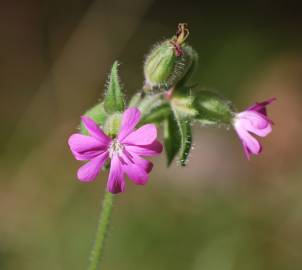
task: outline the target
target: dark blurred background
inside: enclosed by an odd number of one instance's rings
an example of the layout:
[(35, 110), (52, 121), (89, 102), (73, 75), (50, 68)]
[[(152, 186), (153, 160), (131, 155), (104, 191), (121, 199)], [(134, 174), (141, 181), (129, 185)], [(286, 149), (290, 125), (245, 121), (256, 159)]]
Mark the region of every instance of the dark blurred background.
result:
[(200, 64), (194, 78), (200, 88), (219, 92), (236, 103), (237, 109), (242, 110), (254, 102), (275, 96), (278, 100), (268, 108), (275, 123), (273, 132), (264, 141), (264, 153), (250, 161), (245, 159), (241, 145), (233, 130), (209, 129), (196, 125), (194, 129), (194, 146), (188, 166), (182, 169), (176, 164), (167, 170), (164, 155), (156, 160), (149, 184), (143, 187), (127, 182), (127, 192), (117, 197), (103, 265), (104, 269), (181, 270), (185, 269), (228, 270), (298, 270), (302, 269), (302, 166), (302, 113), (301, 109), (302, 87), (302, 10), (300, 1), (273, 0), (269, 1), (194, 1), (110, 0), (46, 0), (8, 1), (0, 2), (0, 111), (1, 123), (0, 146), (0, 270), (21, 270), (85, 269), (95, 230), (101, 200), (107, 176), (104, 172), (94, 183), (83, 184), (76, 180), (76, 171), (80, 164), (72, 157), (66, 142), (69, 135), (75, 131), (81, 114), (103, 96), (104, 87), (111, 64), (117, 59), (121, 62), (120, 73), (128, 98), (143, 85), (142, 65), (144, 57), (154, 43), (174, 34), (178, 22), (187, 22), (190, 27), (189, 43), (199, 52)]

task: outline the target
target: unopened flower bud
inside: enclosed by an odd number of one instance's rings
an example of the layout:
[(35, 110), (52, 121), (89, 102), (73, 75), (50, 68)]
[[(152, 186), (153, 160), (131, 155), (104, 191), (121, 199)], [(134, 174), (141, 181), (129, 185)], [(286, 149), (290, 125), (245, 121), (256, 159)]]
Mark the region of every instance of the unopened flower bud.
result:
[(176, 34), (172, 39), (166, 40), (157, 45), (151, 52), (147, 57), (144, 66), (145, 84), (144, 89), (146, 92), (154, 90), (167, 90), (175, 86), (178, 82), (182, 80), (191, 69), (190, 69), (196, 57), (195, 51), (188, 45), (184, 43), (189, 34), (187, 26), (184, 24), (179, 24), (179, 28)]

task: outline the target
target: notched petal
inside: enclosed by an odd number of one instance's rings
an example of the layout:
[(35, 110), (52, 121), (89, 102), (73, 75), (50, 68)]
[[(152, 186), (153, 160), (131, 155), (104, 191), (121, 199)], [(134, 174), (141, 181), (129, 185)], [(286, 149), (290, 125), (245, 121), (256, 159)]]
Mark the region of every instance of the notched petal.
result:
[(148, 145), (126, 145), (125, 147), (130, 153), (132, 152), (138, 155), (145, 156), (156, 156), (160, 154), (162, 152), (163, 148), (162, 144), (159, 141), (155, 140), (155, 141)]
[(118, 139), (121, 141), (134, 130), (135, 127), (138, 123), (141, 117), (141, 113), (140, 112), (137, 108), (133, 107), (134, 108), (129, 108), (123, 113), (121, 126), (120, 131), (118, 135)]
[(94, 158), (81, 167), (80, 168), (78, 171), (77, 175), (79, 180), (82, 181), (87, 182), (92, 181), (96, 178), (99, 173), (101, 169), (104, 165), (108, 157), (108, 153), (106, 152), (105, 152), (100, 155)]
[(117, 155), (114, 155), (112, 158), (111, 163), (108, 181), (107, 184), (107, 190), (112, 193), (115, 194), (122, 192), (124, 192), (125, 188), (124, 174), (122, 169), (122, 165)]
[(83, 122), (84, 125), (88, 131), (90, 135), (101, 142), (102, 144), (107, 145), (110, 143), (111, 139), (111, 138), (106, 135), (98, 126), (92, 119), (86, 116), (82, 116), (81, 118)]
[(147, 124), (132, 132), (122, 140), (122, 143), (126, 144), (135, 145), (147, 145), (151, 144), (156, 138), (157, 136), (157, 130), (155, 125), (153, 124)]

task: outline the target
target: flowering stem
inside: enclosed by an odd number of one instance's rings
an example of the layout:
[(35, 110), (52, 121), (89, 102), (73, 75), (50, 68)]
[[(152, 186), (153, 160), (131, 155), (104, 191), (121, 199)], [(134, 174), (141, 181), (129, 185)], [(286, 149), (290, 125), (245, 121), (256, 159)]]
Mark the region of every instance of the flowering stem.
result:
[(95, 242), (91, 252), (90, 261), (89, 265), (88, 270), (96, 270), (100, 262), (101, 262), (102, 256), (104, 252), (105, 242), (110, 223), (111, 213), (112, 213), (113, 199), (114, 195), (111, 193), (106, 191), (103, 200), (101, 212), (99, 218), (98, 225), (96, 233)]

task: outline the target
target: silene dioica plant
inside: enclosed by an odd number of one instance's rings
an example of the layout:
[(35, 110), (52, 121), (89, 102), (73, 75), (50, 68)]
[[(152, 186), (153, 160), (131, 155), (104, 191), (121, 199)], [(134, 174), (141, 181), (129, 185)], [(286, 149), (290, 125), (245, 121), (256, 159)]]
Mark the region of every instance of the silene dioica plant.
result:
[(186, 24), (179, 24), (176, 34), (172, 38), (156, 44), (145, 59), (144, 68), (145, 81), (141, 91), (134, 95), (128, 104), (125, 101), (118, 73), (118, 62), (113, 64), (106, 88), (104, 99), (85, 113), (81, 118), (80, 132), (70, 136), (68, 143), (75, 159), (87, 162), (77, 171), (77, 176), (80, 181), (87, 182), (93, 181), (97, 177), (101, 170), (109, 170), (108, 180), (94, 246), (92, 250), (88, 270), (97, 269), (104, 249), (104, 242), (109, 225), (114, 195), (125, 191), (125, 175), (137, 185), (145, 185), (154, 164), (142, 157), (157, 156), (163, 151), (163, 146), (157, 139), (157, 126), (163, 127), (163, 141), (168, 167), (177, 156), (180, 166), (186, 166), (192, 143), (192, 125), (233, 127), (241, 142), (246, 156), (249, 160), (251, 155), (258, 155), (261, 151), (261, 144), (253, 135), (264, 137), (272, 131), (272, 122), (267, 115), (266, 106), (275, 100), (275, 97), (256, 104), (238, 113), (230, 101), (213, 92), (201, 91), (196, 87), (191, 87), (190, 79), (197, 65), (198, 56), (195, 50), (186, 43), (189, 32)]

